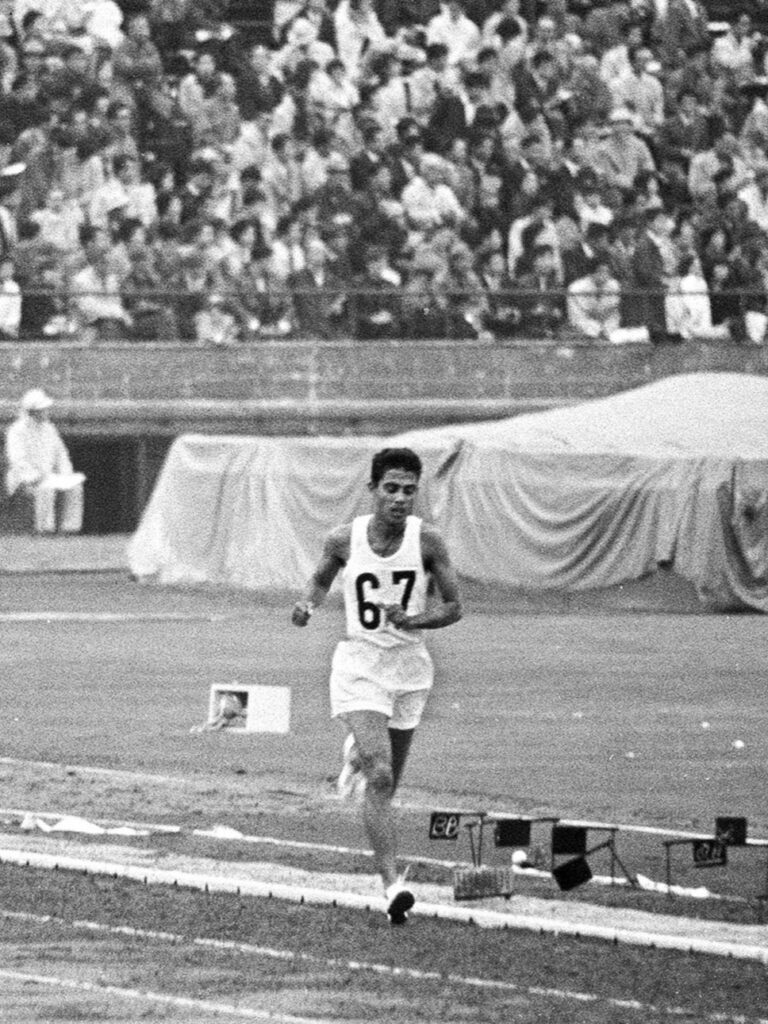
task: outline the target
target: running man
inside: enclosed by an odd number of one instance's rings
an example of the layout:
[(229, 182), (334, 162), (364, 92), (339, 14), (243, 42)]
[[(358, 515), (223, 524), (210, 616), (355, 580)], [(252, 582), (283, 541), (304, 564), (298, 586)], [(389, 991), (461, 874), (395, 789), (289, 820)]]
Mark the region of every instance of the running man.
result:
[[(364, 782), (363, 809), (364, 824), (384, 886), (389, 922), (404, 925), (415, 898), (396, 869), (396, 830), (392, 799), (403, 772), (414, 731), (420, 720), (433, 680), (433, 664), (422, 637), (422, 630), (446, 627), (460, 620), (462, 613), (457, 577), (441, 534), (412, 513), (422, 471), (421, 458), (409, 448), (386, 448), (373, 457), (369, 487), (373, 497), (373, 513), (331, 530), (303, 598), (293, 606), (292, 621), (295, 626), (306, 626), (315, 607), (323, 601), (339, 571), (343, 571), (343, 590), (346, 614), (346, 638), (338, 643), (332, 662), (330, 684), (331, 715), (342, 720), (349, 730), (339, 791), (352, 791), (355, 776)], [(426, 602), (430, 577), (434, 583), (440, 600)]]

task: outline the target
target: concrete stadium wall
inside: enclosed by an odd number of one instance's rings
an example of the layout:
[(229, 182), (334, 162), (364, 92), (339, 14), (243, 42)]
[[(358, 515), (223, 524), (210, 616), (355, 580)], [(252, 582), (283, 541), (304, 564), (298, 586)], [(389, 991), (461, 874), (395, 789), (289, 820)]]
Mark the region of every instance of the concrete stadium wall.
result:
[(248, 345), (222, 350), (163, 343), (106, 344), (0, 343), (0, 428), (16, 415), (19, 397), (28, 387), (43, 386), (56, 399), (55, 418), (70, 449), (75, 466), (87, 473), (85, 533), (129, 532), (136, 527), (174, 437), (186, 432), (258, 434), (390, 434), (417, 427), (508, 416), (616, 393), (673, 374), (701, 371), (768, 373), (768, 349), (710, 344), (601, 346), (530, 341), (505, 345), (444, 341), (375, 343), (290, 341)]
[(768, 372), (768, 351), (761, 348), (709, 343), (609, 346), (530, 341), (504, 345), (438, 341), (366, 343), (289, 341), (240, 346), (232, 349), (200, 349), (182, 344), (147, 343), (83, 345), (55, 343), (0, 343), (0, 421), (13, 417), (20, 394), (30, 386), (44, 386), (57, 400), (57, 422), (81, 435), (149, 435), (172, 437), (183, 431), (269, 433), (390, 433), (415, 426), (505, 416), (615, 393), (672, 374), (702, 371)]

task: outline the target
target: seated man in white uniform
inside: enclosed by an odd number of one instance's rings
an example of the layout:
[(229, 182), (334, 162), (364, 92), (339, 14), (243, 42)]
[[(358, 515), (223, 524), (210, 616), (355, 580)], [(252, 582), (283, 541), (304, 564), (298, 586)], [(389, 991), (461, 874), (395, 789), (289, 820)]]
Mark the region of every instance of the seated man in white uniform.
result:
[(83, 515), (83, 474), (75, 473), (66, 447), (56, 427), (48, 417), (53, 401), (43, 390), (36, 388), (26, 392), (22, 398), (20, 414), (8, 428), (5, 441), (7, 494), (11, 497), (18, 492), (27, 493), (34, 499), (34, 529), (37, 534), (66, 533), (77, 533), (81, 530)]

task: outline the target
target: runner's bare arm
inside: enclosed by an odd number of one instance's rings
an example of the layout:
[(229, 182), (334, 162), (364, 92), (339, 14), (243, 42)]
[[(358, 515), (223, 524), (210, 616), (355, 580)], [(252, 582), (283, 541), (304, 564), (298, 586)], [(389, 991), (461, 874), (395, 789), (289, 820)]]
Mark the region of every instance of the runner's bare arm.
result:
[(460, 620), (462, 616), (462, 608), (457, 574), (451, 562), (447, 548), (440, 534), (432, 527), (423, 525), (421, 538), (424, 567), (432, 576), (441, 600), (421, 613), (414, 615), (410, 615), (398, 605), (386, 606), (385, 613), (388, 621), (394, 626), (405, 631), (427, 629), (436, 629), (448, 626)]
[(339, 571), (344, 567), (349, 556), (350, 527), (346, 525), (338, 528), (330, 533), (326, 539), (319, 562), (309, 581), (303, 597), (295, 604), (292, 610), (291, 620), (294, 625), (301, 627), (306, 626), (315, 607), (322, 603)]

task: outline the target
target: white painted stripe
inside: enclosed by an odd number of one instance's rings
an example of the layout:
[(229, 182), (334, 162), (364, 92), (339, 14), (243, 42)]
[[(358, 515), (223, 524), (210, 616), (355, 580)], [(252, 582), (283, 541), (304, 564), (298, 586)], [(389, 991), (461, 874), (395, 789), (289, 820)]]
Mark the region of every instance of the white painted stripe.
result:
[(220, 614), (182, 613), (151, 613), (147, 612), (131, 613), (38, 611), (32, 612), (8, 612), (0, 613), (0, 623), (20, 623), (39, 622), (48, 623), (71, 622), (102, 623), (147, 622), (163, 622), (172, 621), (191, 622), (195, 621), (216, 622), (225, 620), (227, 616)]
[[(183, 776), (173, 776), (94, 766), (7, 757), (0, 757), (0, 764), (66, 770), (117, 778), (135, 778), (150, 781), (172, 781), (186, 784), (188, 780)], [(706, 833), (630, 824), (592, 822), (575, 819), (557, 819), (553, 816), (552, 820), (560, 824), (577, 825), (587, 827), (617, 829), (621, 832), (665, 836), (670, 838), (701, 839), (713, 838), (714, 832)], [(505, 817), (528, 817), (511, 811), (481, 811), (477, 809), (464, 809), (455, 812), (471, 816), (487, 815), (492, 820)], [(436, 805), (402, 801), (399, 805), (400, 809), (426, 813), (439, 809)], [(747, 845), (768, 846), (768, 837), (747, 837)], [(338, 802), (338, 797), (329, 795), (326, 799)], [(0, 814), (5, 813), (27, 813), (6, 811), (0, 810)], [(65, 813), (60, 813), (56, 816), (63, 817)]]
[[(223, 841), (234, 841), (258, 845), (269, 845), (289, 849), (308, 850), (369, 858), (373, 856), (372, 851), (336, 845), (315, 843), (265, 836), (255, 836), (243, 834), (239, 836), (219, 835), (213, 830), (201, 830), (190, 830), (188, 834), (205, 838)], [(132, 822), (121, 819), (93, 818), (93, 822), (105, 828), (119, 826), (170, 834), (178, 834), (184, 832), (181, 826), (174, 826), (145, 822)], [(15, 808), (0, 808), (0, 818), (10, 816), (23, 818), (29, 815), (43, 819), (59, 820), (69, 816), (69, 812), (41, 812)], [(453, 868), (461, 866), (466, 862), (439, 859), (417, 856), (404, 856), (399, 859), (407, 863)], [(0, 757), (0, 765), (6, 760)]]
[(333, 1024), (329, 1021), (316, 1018), (308, 1018), (239, 1006), (234, 1004), (176, 996), (161, 993), (74, 980), (48, 975), (35, 974), (4, 969), (0, 969), (0, 979), (25, 983), (30, 983), (92, 994), (161, 1004), (175, 1008), (209, 1012), (213, 1015), (225, 1015), (241, 1019), (265, 1021), (274, 1024)]
[[(41, 924), (51, 924), (70, 929), (168, 942), (179, 946), (186, 942), (198, 947), (235, 952), (281, 961), (307, 963), (328, 968), (338, 968), (353, 972), (370, 972), (382, 976), (405, 978), (415, 981), (438, 981), (475, 989), (490, 990), (583, 1003), (599, 1003), (613, 1007), (646, 1013), (653, 1012), (690, 1018), (692, 1011), (679, 1007), (659, 1007), (632, 999), (623, 999), (572, 990), (538, 986), (525, 986), (509, 981), (399, 967), (381, 963), (322, 957), (314, 954), (227, 940), (187, 937), (180, 934), (110, 925), (82, 920), (68, 921), (48, 915), (37, 915), (0, 909), (0, 917), (11, 920)], [(768, 1018), (748, 1018), (718, 1013), (698, 1017), (700, 1024), (768, 1024)]]
[[(61, 869), (126, 878), (146, 884), (174, 885), (211, 892), (233, 893), (250, 896), (283, 899), (291, 902), (369, 911), (385, 911), (384, 898), (311, 887), (299, 887), (288, 884), (224, 878), (197, 873), (166, 870), (142, 866), (24, 851), (0, 849), (0, 862), (55, 870)], [(549, 934), (597, 938), (605, 941), (687, 952), (695, 952), (757, 961), (768, 965), (768, 946), (744, 942), (724, 941), (595, 924), (553, 919), (549, 917), (502, 912), (478, 908), (420, 902), (410, 913), (493, 929), (517, 929)]]

